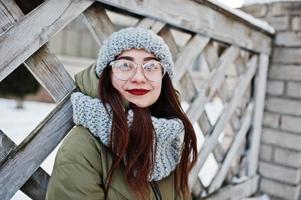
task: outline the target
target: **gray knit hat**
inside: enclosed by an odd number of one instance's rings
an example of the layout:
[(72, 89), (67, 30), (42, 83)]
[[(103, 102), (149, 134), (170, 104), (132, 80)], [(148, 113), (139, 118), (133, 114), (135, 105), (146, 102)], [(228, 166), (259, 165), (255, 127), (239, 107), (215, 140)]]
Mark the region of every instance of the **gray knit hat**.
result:
[(160, 62), (165, 68), (169, 76), (173, 79), (174, 73), (174, 65), (171, 53), (168, 47), (161, 37), (157, 35), (150, 30), (141, 28), (133, 27), (125, 28), (113, 33), (108, 39), (104, 41), (103, 45), (100, 49), (96, 66), (96, 73), (99, 77), (103, 70), (110, 62), (114, 60), (116, 56), (120, 54), (122, 51), (132, 49), (143, 49), (151, 53), (153, 53)]

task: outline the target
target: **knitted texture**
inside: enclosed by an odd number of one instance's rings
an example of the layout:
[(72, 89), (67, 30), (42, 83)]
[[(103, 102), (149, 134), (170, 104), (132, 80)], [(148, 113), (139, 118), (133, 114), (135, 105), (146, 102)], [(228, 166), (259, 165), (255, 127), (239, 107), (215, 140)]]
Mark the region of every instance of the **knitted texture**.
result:
[[(152, 116), (152, 122), (154, 127), (156, 144), (154, 164), (151, 174), (149, 176), (149, 181), (157, 181), (166, 177), (173, 171), (180, 160), (181, 156), (183, 139), (184, 139), (184, 127), (180, 119), (176, 119), (156, 118)], [(110, 106), (103, 104), (99, 99), (90, 97), (78, 92), (71, 94), (71, 100), (73, 107), (73, 120), (76, 125), (81, 125), (89, 130), (95, 137), (99, 138), (102, 143), (107, 146), (109, 145), (110, 134), (112, 126), (112, 111)], [(129, 126), (133, 120), (133, 111), (130, 110), (127, 117)], [(106, 106), (109, 112), (109, 113), (106, 112), (105, 107)]]
[(122, 51), (132, 49), (143, 49), (149, 52), (154, 54), (156, 58), (160, 60), (160, 62), (165, 68), (169, 76), (173, 79), (174, 73), (174, 65), (171, 53), (168, 47), (161, 37), (157, 35), (151, 31), (147, 29), (130, 27), (131, 28), (125, 28), (113, 33), (107, 40), (105, 40), (99, 52), (96, 67), (96, 73), (99, 77), (103, 70), (111, 61), (115, 60), (116, 56), (120, 54)]

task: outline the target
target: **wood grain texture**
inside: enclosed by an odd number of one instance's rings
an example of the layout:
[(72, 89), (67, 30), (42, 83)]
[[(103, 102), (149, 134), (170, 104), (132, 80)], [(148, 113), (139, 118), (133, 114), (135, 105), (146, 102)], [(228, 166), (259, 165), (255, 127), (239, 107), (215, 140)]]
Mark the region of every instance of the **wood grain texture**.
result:
[[(50, 50), (47, 45), (43, 45), (39, 50), (35, 52), (32, 56), (25, 61), (25, 65), (31, 72), (39, 82), (50, 94), (56, 102), (60, 101), (73, 87), (74, 89), (74, 83), (72, 79), (62, 64)], [(0, 6), (0, 12), (4, 10), (1, 9), (5, 9), (9, 8), (10, 9), (6, 12), (10, 14), (2, 17), (1, 16), (1, 20), (6, 23), (12, 25), (21, 19), (24, 15), (17, 5), (12, 1), (8, 2), (3, 0), (2, 4), (5, 6), (3, 7)]]
[(0, 194), (0, 199), (6, 200), (11, 198), (17, 191), (32, 175), (38, 168), (43, 161), (54, 149), (61, 141), (70, 129), (74, 126), (72, 118), (72, 106), (70, 100), (70, 95), (68, 95), (31, 133), (23, 140), (21, 144), (10, 153), (5, 163), (1, 166), (0, 171), (0, 183), (1, 187)]
[(173, 26), (189, 31), (201, 34), (218, 41), (222, 41), (226, 43), (235, 45), (252, 51), (270, 54), (271, 50), (271, 39), (270, 35), (254, 29), (254, 27), (244, 21), (241, 21), (236, 17), (212, 8), (199, 2), (192, 1), (178, 0), (163, 1), (159, 0), (146, 0), (142, 1), (130, 0), (98, 0), (98, 1), (111, 6), (116, 6), (127, 11), (140, 15), (150, 17), (156, 19)]
[(234, 185), (228, 185), (222, 188), (218, 191), (214, 193), (208, 195), (207, 197), (203, 198), (196, 198), (196, 200), (223, 200), (227, 199), (236, 200), (240, 200), (246, 197), (248, 197), (255, 193), (258, 189), (259, 181), (259, 176), (257, 175), (248, 179), (241, 183)]
[(233, 19), (236, 19), (241, 21), (252, 26), (260, 31), (263, 31), (269, 34), (275, 34), (275, 29), (265, 21), (255, 18), (253, 16), (238, 9), (232, 8), (229, 7), (224, 5), (225, 4), (219, 2), (215, 0), (193, 0), (195, 1), (203, 4), (206, 5), (211, 8), (223, 13)]
[(87, 27), (90, 31), (93, 37), (99, 46), (99, 47), (102, 46), (104, 40), (114, 32), (117, 30), (114, 24), (113, 24), (108, 16), (105, 11), (104, 7), (99, 4), (92, 4), (94, 5), (90, 7), (86, 10), (81, 15), (82, 20), (84, 21)]
[(238, 82), (232, 98), (228, 105), (225, 105), (222, 114), (219, 118), (215, 125), (215, 127), (213, 131), (210, 135), (205, 141), (199, 152), (199, 156), (196, 164), (192, 170), (190, 174), (189, 180), (189, 184), (191, 187), (196, 179), (198, 173), (201, 169), (205, 162), (208, 156), (212, 151), (216, 145), (218, 141), (218, 138), (221, 133), (225, 127), (242, 97), (251, 80), (255, 74), (257, 67), (257, 56), (253, 56), (248, 64), (249, 67), (247, 72), (243, 75), (240, 78)]
[(248, 170), (248, 174), (249, 176), (253, 176), (257, 173), (259, 154), (260, 142), (262, 131), (262, 124), (264, 111), (264, 107), (266, 90), (266, 85), (267, 77), (269, 62), (269, 56), (267, 55), (261, 54), (259, 57), (259, 66), (258, 73), (256, 78), (255, 91), (255, 108), (253, 121), (252, 126), (253, 124), (253, 130), (251, 134), (252, 134), (250, 154), (248, 156), (249, 163)]
[(61, 100), (76, 86), (73, 80), (62, 64), (55, 55), (55, 54), (51, 52), (47, 45), (44, 45), (24, 62), (25, 65), (39, 82), (49, 93), (57, 103)]
[(239, 148), (243, 140), (246, 135), (248, 130), (250, 127), (251, 123), (254, 104), (251, 102), (248, 107), (245, 114), (244, 115), (242, 120), (242, 124), (241, 128), (236, 135), (234, 140), (224, 160), (223, 159), (223, 163), (218, 172), (212, 181), (209, 188), (209, 193), (211, 193), (216, 190), (219, 189), (223, 182), (225, 178), (227, 173), (231, 166), (231, 163), (236, 155)]
[(40, 5), (38, 8), (31, 12), (7, 30), (4, 34), (0, 35), (0, 81), (4, 79), (9, 74), (44, 44), (53, 36), (94, 2), (90, 1), (70, 0), (49, 0)]
[(205, 81), (196, 97), (187, 111), (187, 114), (189, 118), (192, 122), (193, 123), (198, 120), (204, 110), (206, 104), (213, 96), (217, 90), (221, 85), (225, 77), (225, 75), (228, 65), (233, 62), (236, 58), (240, 50), (233, 46), (231, 46), (224, 52), (217, 64), (216, 70), (215, 70), (209, 78)]
[[(43, 169), (39, 167), (20, 189), (23, 192), (28, 196), (33, 199), (45, 199), (45, 195), (47, 190), (48, 183), (50, 176)], [(16, 148), (16, 144), (7, 136), (0, 130), (0, 171), (2, 166), (5, 162), (8, 155)]]
[(177, 56), (177, 58), (175, 62), (175, 67), (176, 75), (174, 79), (175, 82), (177, 82), (181, 79), (185, 72), (191, 69), (196, 59), (203, 50), (210, 40), (210, 38), (204, 37), (200, 35), (196, 34), (190, 40), (181, 50), (181, 51)]

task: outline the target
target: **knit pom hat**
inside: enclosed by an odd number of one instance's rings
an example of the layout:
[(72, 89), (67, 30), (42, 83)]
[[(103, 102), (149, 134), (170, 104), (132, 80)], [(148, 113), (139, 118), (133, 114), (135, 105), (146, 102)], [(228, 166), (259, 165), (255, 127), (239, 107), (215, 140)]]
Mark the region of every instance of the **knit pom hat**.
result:
[(174, 65), (171, 53), (168, 47), (161, 37), (157, 35), (150, 30), (141, 28), (133, 27), (125, 28), (113, 33), (108, 39), (104, 41), (103, 45), (100, 49), (97, 61), (96, 68), (96, 73), (99, 77), (105, 67), (119, 55), (122, 51), (132, 49), (143, 49), (151, 53), (153, 53), (156, 58), (159, 59), (160, 63), (165, 67), (166, 71), (172, 79), (174, 75)]

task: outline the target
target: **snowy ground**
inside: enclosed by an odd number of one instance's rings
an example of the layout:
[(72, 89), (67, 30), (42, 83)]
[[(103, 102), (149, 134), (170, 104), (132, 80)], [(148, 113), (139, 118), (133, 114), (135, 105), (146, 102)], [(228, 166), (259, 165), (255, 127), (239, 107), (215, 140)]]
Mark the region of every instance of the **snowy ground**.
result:
[[(7, 135), (17, 144), (19, 144), (44, 118), (55, 106), (55, 104), (42, 103), (38, 102), (30, 102), (28, 101), (24, 102), (24, 109), (19, 110), (15, 108), (15, 100), (0, 99), (0, 129)], [(202, 181), (205, 186), (210, 183), (218, 168), (214, 158), (211, 154), (208, 158), (199, 175)], [(206, 110), (209, 116), (211, 122), (215, 122), (218, 116), (222, 110), (222, 106), (220, 102), (214, 102), (206, 106)], [(54, 161), (55, 155), (57, 151), (58, 147), (57, 147), (40, 166), (49, 174), (51, 174)], [(13, 196), (12, 200), (29, 200), (31, 199), (20, 191)], [(198, 147), (200, 147), (204, 139), (198, 126), (194, 124), (194, 127), (197, 132), (198, 143)], [(183, 103), (183, 109), (187, 108), (187, 104)]]

